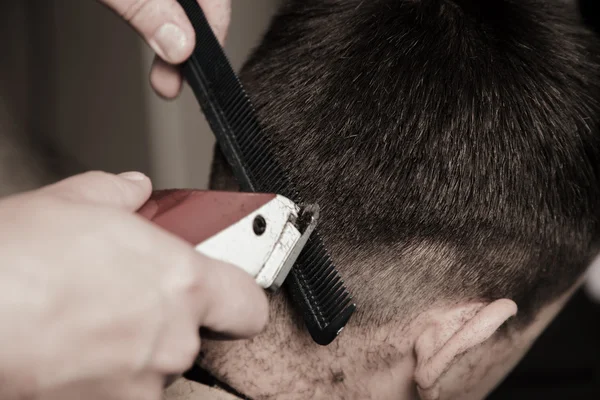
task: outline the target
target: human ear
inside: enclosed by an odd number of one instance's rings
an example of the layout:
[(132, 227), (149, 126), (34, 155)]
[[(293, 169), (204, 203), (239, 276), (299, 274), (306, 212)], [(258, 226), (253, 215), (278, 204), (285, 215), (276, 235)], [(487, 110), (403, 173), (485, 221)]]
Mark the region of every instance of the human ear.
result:
[(475, 303), (459, 305), (443, 313), (424, 329), (417, 339), (415, 346), (415, 354), (417, 361), (417, 367), (415, 373), (415, 379), (420, 397), (424, 400), (433, 400), (439, 398), (440, 389), (438, 384), (440, 379), (464, 353), (488, 340), (498, 329), (502, 325), (517, 312), (517, 305), (510, 299), (500, 299), (488, 304), (482, 303)]

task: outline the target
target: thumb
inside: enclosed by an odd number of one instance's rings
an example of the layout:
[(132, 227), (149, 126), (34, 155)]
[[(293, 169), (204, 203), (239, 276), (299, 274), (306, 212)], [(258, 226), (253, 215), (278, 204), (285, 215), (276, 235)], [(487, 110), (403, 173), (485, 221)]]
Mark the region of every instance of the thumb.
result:
[[(107, 6), (118, 14), (131, 24), (153, 49), (161, 59), (170, 64), (179, 64), (185, 61), (193, 51), (196, 40), (194, 29), (180, 4), (175, 0), (100, 0), (100, 2)], [(221, 43), (224, 42), (230, 20), (231, 0), (197, 0), (214, 32)]]
[(113, 10), (131, 24), (161, 58), (171, 64), (178, 64), (184, 61), (193, 51), (195, 40), (195, 33), (183, 9), (176, 0), (99, 0)]
[(137, 172), (128, 172), (118, 175), (97, 171), (91, 171), (85, 173), (73, 176), (46, 187), (41, 190), (43, 191), (61, 197), (80, 202), (86, 202), (134, 211), (140, 208), (148, 199), (152, 191), (152, 185), (150, 181), (144, 174)]

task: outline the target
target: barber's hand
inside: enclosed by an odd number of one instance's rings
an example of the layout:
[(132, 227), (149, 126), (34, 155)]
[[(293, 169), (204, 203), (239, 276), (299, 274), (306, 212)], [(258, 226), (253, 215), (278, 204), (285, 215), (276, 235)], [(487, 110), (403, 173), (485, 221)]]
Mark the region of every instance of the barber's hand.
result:
[[(174, 98), (179, 94), (182, 84), (182, 78), (179, 71), (174, 65), (182, 63), (191, 55), (195, 44), (195, 35), (191, 24), (177, 0), (98, 0), (115, 11), (131, 24), (142, 36), (157, 54), (151, 73), (151, 81), (154, 88), (159, 94), (167, 98)], [(225, 39), (230, 19), (231, 0), (197, 0), (204, 12), (216, 35), (222, 43)]]
[(0, 399), (33, 398), (44, 400), (151, 400), (160, 398), (165, 377), (179, 374), (190, 367), (199, 350), (199, 327), (233, 338), (249, 337), (262, 330), (267, 320), (267, 303), (264, 293), (248, 274), (237, 268), (202, 256), (188, 244), (155, 226), (135, 213), (151, 194), (151, 183), (145, 176), (133, 172), (122, 176), (93, 172), (76, 176), (39, 190), (0, 200), (0, 378)]

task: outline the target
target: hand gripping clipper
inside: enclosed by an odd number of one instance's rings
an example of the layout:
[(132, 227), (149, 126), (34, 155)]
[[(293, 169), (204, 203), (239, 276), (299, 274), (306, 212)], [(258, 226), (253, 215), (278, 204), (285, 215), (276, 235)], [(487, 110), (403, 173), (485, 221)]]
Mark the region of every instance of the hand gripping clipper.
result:
[(310, 236), (316, 226), (319, 215), (318, 207), (314, 205), (299, 206), (283, 196), (271, 194), (191, 190), (163, 190), (154, 192), (146, 204), (137, 213), (192, 244), (197, 251), (210, 257), (239, 267), (251, 275), (262, 288), (271, 291), (276, 291), (280, 288)]

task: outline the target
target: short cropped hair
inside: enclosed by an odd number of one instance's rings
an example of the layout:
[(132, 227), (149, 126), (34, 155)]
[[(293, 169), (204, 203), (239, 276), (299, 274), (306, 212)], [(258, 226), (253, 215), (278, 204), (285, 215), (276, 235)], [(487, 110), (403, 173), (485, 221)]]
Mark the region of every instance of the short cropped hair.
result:
[[(596, 37), (584, 27), (575, 9), (558, 1), (536, 0), (477, 1), (441, 0), (291, 0), (280, 10), (263, 40), (242, 71), (242, 78), (257, 109), (262, 125), (275, 144), (278, 158), (291, 174), (303, 198), (321, 205), (320, 232), (358, 306), (357, 319), (363, 323), (377, 324), (414, 314), (440, 301), (513, 299), (520, 308), (514, 323), (528, 324), (539, 309), (572, 287), (600, 249), (600, 52)], [(228, 171), (217, 148), (211, 187), (222, 190)]]

